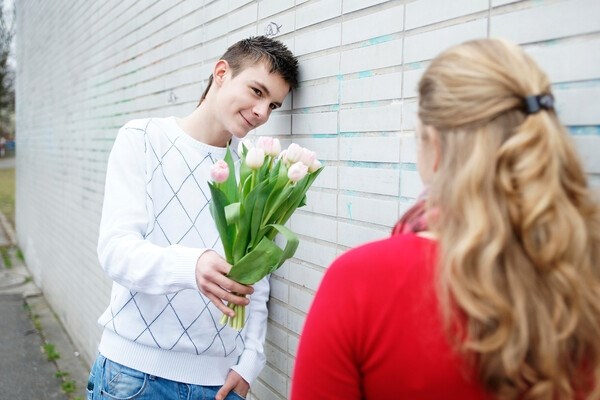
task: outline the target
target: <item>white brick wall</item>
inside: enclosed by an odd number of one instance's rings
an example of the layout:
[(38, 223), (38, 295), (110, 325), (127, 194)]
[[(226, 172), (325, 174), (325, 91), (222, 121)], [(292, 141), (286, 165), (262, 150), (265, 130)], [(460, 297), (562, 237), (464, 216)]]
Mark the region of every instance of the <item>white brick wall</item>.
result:
[(230, 44), (246, 36), (272, 32), (294, 50), (301, 60), (301, 87), (258, 133), (279, 136), (286, 144), (292, 140), (316, 150), (327, 167), (308, 194), (310, 204), (295, 215), (289, 225), (302, 237), (299, 251), (273, 277), (267, 345), (268, 365), (251, 392), (256, 399), (286, 399), (303, 320), (325, 269), (334, 258), (349, 247), (388, 235), (390, 228), (421, 190), (415, 163), (413, 136), (417, 82), (431, 58), (446, 47), (476, 37), (503, 36), (519, 43), (543, 65), (554, 83), (560, 115), (573, 133), (594, 186), (600, 186), (600, 3), (595, 0), (456, 0), (383, 1), (379, 0), (225, 0), (140, 2), (117, 0), (94, 2), (60, 0), (45, 2), (22, 0), (17, 4), (18, 14), (17, 147), (17, 226), (19, 242), (35, 278), (87, 361), (94, 357), (100, 333), (96, 320), (107, 304), (110, 284), (99, 268), (95, 252), (107, 157), (118, 128), (129, 119), (148, 116), (185, 115), (194, 108), (215, 60)]

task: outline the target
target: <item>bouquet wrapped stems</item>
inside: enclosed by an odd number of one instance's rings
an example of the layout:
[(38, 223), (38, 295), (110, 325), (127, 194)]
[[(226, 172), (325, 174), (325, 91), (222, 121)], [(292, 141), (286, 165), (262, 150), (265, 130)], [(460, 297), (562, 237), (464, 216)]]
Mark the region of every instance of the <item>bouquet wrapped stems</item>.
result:
[[(282, 152), (278, 140), (262, 136), (255, 147), (244, 142), (238, 150), (240, 157), (239, 182), (234, 172), (234, 161), (229, 147), (224, 160), (216, 161), (211, 171), (212, 182), (209, 182), (212, 198), (210, 209), (223, 245), (226, 260), (233, 266), (227, 277), (235, 281), (247, 285), (252, 285), (281, 266), (285, 260), (293, 256), (298, 246), (298, 238), (293, 232), (284, 226), (296, 209), (306, 204), (306, 193), (323, 168), (313, 152), (294, 144)], [(241, 330), (245, 323), (245, 306), (229, 303), (228, 307), (235, 311), (234, 318), (223, 315), (221, 323), (227, 323), (236, 330)], [(287, 240), (283, 249), (274, 243), (274, 238), (279, 233)]]

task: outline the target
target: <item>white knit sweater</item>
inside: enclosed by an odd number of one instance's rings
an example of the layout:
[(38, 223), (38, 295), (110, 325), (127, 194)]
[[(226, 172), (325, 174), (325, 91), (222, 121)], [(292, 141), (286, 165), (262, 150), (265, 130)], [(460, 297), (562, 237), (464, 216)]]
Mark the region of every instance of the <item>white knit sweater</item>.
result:
[(120, 129), (109, 158), (98, 250), (101, 265), (114, 282), (109, 306), (98, 321), (105, 328), (98, 351), (113, 361), (150, 374), (180, 382), (202, 385), (222, 385), (231, 367), (249, 382), (253, 382), (265, 364), (263, 344), (265, 339), (269, 286), (267, 278), (257, 283), (246, 312), (247, 318), (245, 328), (239, 333), (226, 325), (219, 324), (221, 313), (198, 289), (195, 278), (195, 268), (198, 258), (209, 248), (223, 254), (221, 242), (209, 211), (210, 191), (207, 184), (211, 164), (225, 156), (225, 149), (207, 145), (192, 138), (181, 129), (174, 118), (133, 120)]

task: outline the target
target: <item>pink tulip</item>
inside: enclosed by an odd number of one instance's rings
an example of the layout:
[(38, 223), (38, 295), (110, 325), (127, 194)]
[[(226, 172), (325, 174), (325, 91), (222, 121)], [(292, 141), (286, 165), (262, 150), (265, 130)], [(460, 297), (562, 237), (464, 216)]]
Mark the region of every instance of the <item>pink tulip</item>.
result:
[(302, 147), (297, 144), (293, 143), (289, 145), (289, 146), (286, 153), (286, 160), (289, 164), (293, 164), (299, 161), (301, 156), (302, 151)]
[(219, 160), (211, 166), (210, 173), (211, 178), (214, 182), (219, 183), (225, 182), (229, 176), (229, 171), (228, 164), (223, 160)]
[(300, 161), (308, 167), (310, 167), (316, 158), (316, 154), (315, 152), (305, 148), (302, 148), (301, 151), (300, 158), (299, 162)]
[(248, 167), (254, 170), (259, 169), (263, 165), (265, 157), (265, 153), (263, 149), (255, 147), (248, 150), (245, 160)]
[(304, 164), (301, 162), (297, 162), (290, 166), (288, 170), (288, 177), (290, 181), (295, 183), (305, 177), (308, 172), (308, 167)]
[(319, 160), (315, 159), (310, 166), (309, 168), (308, 166), (308, 171), (311, 173), (313, 173), (322, 167), (322, 163)]
[(281, 151), (281, 146), (280, 142), (277, 138), (273, 138), (268, 136), (260, 136), (257, 142), (257, 147), (262, 148), (265, 152), (265, 154), (272, 157), (276, 157)]

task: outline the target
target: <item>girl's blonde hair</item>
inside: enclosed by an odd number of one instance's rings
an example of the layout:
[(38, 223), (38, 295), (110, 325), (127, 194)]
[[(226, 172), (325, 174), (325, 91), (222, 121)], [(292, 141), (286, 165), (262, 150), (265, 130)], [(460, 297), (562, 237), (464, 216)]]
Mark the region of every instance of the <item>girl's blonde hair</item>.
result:
[(524, 111), (524, 99), (529, 95), (551, 94), (550, 82), (534, 61), (517, 46), (499, 39), (485, 39), (468, 42), (449, 49), (432, 61), (419, 84), (419, 116), (422, 123), (438, 129), (441, 146), (441, 162), (430, 188), (428, 206), (440, 209), (433, 228), (440, 240), (440, 295), (446, 316), (463, 323), (463, 330), (457, 333), (459, 346), (475, 363), (481, 382), (500, 399), (573, 399), (584, 393), (591, 399), (600, 398), (600, 208), (588, 188), (584, 171), (567, 133), (552, 109), (529, 115)]

